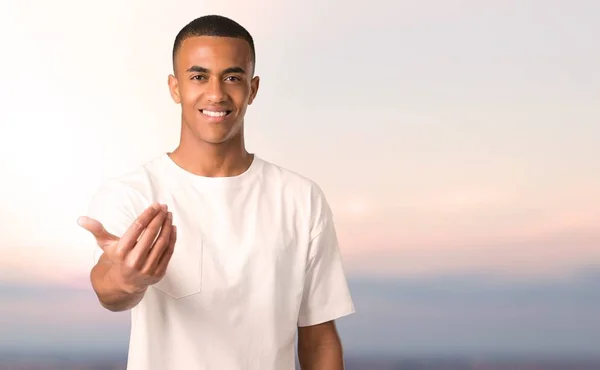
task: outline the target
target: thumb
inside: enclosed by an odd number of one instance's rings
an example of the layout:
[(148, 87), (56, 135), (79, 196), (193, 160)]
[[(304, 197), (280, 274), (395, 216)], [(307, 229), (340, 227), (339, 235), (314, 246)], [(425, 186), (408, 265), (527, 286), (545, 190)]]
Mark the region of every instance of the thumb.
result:
[(111, 241), (118, 240), (118, 237), (108, 232), (100, 222), (96, 220), (86, 216), (80, 216), (77, 221), (78, 225), (91, 233), (96, 239), (98, 243), (102, 245), (107, 242)]

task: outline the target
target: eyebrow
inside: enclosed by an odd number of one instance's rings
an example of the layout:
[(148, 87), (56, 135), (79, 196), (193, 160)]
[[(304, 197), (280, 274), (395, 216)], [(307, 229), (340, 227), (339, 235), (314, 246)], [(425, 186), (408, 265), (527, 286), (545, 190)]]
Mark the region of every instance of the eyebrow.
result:
[[(193, 66), (187, 69), (187, 72), (192, 73), (209, 73), (210, 71), (209, 69), (196, 65)], [(247, 74), (243, 68), (239, 67), (230, 67), (221, 72), (224, 74), (233, 73)]]

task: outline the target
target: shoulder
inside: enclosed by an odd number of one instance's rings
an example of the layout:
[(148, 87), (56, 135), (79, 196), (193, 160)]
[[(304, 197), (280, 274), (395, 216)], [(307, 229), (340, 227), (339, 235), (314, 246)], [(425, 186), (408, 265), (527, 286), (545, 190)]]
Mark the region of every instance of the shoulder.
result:
[(104, 180), (96, 187), (87, 206), (86, 215), (101, 222), (108, 231), (115, 235), (122, 235), (136, 218), (151, 204), (156, 187), (154, 179), (158, 176), (157, 167), (159, 163), (156, 159), (152, 159), (124, 173)]
[(279, 185), (288, 190), (292, 194), (303, 199), (304, 201), (308, 200), (312, 204), (326, 202), (325, 194), (323, 190), (315, 180), (288, 168), (287, 168), (261, 158), (259, 159), (262, 163), (262, 170), (265, 180), (270, 183)]
[(304, 210), (309, 219), (314, 234), (319, 233), (325, 226), (325, 224), (331, 221), (333, 217), (331, 209), (325, 193), (321, 186), (313, 179), (288, 168), (276, 164), (268, 161), (261, 158), (263, 175), (266, 182), (278, 186), (282, 192), (283, 198), (288, 204), (299, 210)]
[(93, 198), (106, 202), (130, 203), (145, 206), (150, 203), (152, 196), (154, 184), (159, 176), (161, 161), (160, 157), (152, 158), (129, 170), (121, 174), (104, 179), (96, 189)]

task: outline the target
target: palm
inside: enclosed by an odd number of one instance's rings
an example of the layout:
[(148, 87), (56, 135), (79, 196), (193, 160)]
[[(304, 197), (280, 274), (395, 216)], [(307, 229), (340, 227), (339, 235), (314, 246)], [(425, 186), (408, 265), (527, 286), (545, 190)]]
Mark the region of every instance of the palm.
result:
[(95, 238), (97, 243), (104, 252), (108, 260), (116, 269), (115, 273), (120, 283), (125, 289), (135, 291), (142, 290), (146, 287), (161, 280), (165, 273), (172, 254), (176, 239), (176, 228), (172, 224), (172, 215), (165, 208), (149, 207), (138, 218), (121, 237), (109, 233), (99, 221), (85, 216), (78, 219), (78, 224), (92, 234)]

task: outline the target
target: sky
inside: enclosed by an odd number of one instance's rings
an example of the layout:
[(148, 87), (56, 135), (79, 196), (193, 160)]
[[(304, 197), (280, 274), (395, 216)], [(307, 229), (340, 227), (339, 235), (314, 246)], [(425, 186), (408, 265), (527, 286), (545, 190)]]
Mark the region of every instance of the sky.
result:
[[(447, 351), (478, 350), (517, 343), (520, 351), (540, 351), (539, 332), (571, 333), (547, 346), (568, 353), (587, 347), (568, 344), (599, 340), (592, 312), (598, 309), (598, 293), (586, 288), (600, 266), (600, 157), (596, 138), (600, 137), (600, 49), (596, 48), (600, 3), (593, 1), (371, 1), (367, 2), (189, 1), (106, 1), (92, 4), (74, 1), (9, 0), (0, 4), (0, 40), (6, 51), (1, 59), (0, 164), (4, 180), (0, 182), (0, 289), (11, 334), (22, 333), (22, 339), (10, 343), (27, 348), (33, 329), (40, 346), (50, 343), (50, 327), (33, 325), (39, 305), (49, 307), (46, 315), (60, 317), (80, 306), (74, 338), (85, 338), (87, 329), (106, 320), (117, 330), (105, 332), (105, 344), (122, 335), (121, 316), (111, 316), (96, 307), (89, 294), (88, 272), (93, 262), (93, 239), (75, 224), (99, 184), (173, 148), (179, 140), (179, 108), (171, 101), (167, 88), (172, 42), (180, 28), (197, 16), (213, 13), (226, 15), (245, 25), (255, 38), (261, 87), (256, 101), (248, 110), (245, 132), (249, 152), (313, 179), (323, 188), (333, 208), (346, 268), (362, 310), (344, 326), (353, 349), (367, 351), (371, 343), (389, 350), (399, 347), (421, 351), (444, 351), (438, 328), (459, 328), (470, 308), (483, 324), (468, 327)], [(390, 341), (360, 341), (361, 334), (377, 318), (405, 324), (422, 335)], [(464, 303), (455, 297), (432, 298), (415, 293), (439, 283), (452, 282), (450, 292), (466, 290), (473, 279), (480, 282)], [(516, 303), (514, 312), (485, 302), (491, 290), (510, 303), (530, 288), (534, 298)], [(370, 329), (376, 338), (384, 338), (389, 326), (380, 321)], [(47, 286), (70, 295), (66, 302), (44, 293)], [(388, 286), (370, 299), (368, 284)], [(493, 336), (490, 327), (507, 328), (503, 336)]]

